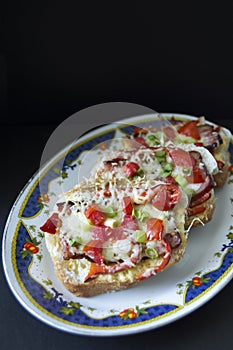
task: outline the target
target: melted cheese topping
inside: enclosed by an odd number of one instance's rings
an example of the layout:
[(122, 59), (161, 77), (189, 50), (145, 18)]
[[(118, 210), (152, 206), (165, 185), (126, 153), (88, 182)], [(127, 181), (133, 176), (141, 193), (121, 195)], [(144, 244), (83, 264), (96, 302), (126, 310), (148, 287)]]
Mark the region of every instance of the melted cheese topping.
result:
[[(88, 273), (90, 266), (90, 261), (84, 257), (76, 259), (77, 255), (83, 256), (83, 249), (88, 243), (94, 239), (93, 235), (95, 231), (95, 227), (89, 222), (84, 213), (86, 208), (94, 203), (98, 205), (99, 209), (103, 212), (107, 212), (110, 207), (114, 214), (112, 219), (107, 217), (103, 225), (114, 231), (115, 227), (120, 227), (124, 219), (123, 198), (128, 196), (132, 199), (133, 207), (138, 211), (146, 213), (146, 220), (137, 220), (138, 229), (145, 233), (147, 228), (147, 222), (149, 218), (156, 218), (163, 221), (163, 237), (168, 233), (173, 233), (180, 232), (183, 240), (185, 218), (186, 210), (189, 204), (189, 199), (186, 193), (180, 188), (181, 194), (181, 198), (175, 206), (171, 209), (166, 211), (158, 210), (150, 203), (154, 195), (153, 188), (161, 184), (166, 184), (161, 175), (163, 165), (157, 159), (155, 154), (159, 149), (155, 151), (151, 149), (139, 149), (138, 151), (132, 152), (118, 152), (123, 159), (122, 164), (117, 164), (107, 169), (104, 166), (104, 161), (113, 159), (117, 154), (107, 154), (98, 165), (90, 179), (76, 186), (71, 190), (62, 195), (59, 202), (72, 203), (68, 210), (65, 204), (62, 211), (58, 212), (61, 220), (60, 234), (60, 245), (65, 247), (68, 251), (70, 258), (66, 262), (66, 273), (74, 278), (77, 274), (80, 281), (84, 281)], [(156, 241), (146, 241), (141, 243), (135, 242), (135, 229), (122, 226), (124, 238), (118, 239), (116, 235), (111, 239), (101, 243), (102, 247), (101, 253), (106, 263), (114, 263), (125, 262), (129, 266), (133, 266), (144, 257), (146, 257), (146, 248), (152, 248), (158, 251), (159, 255), (158, 260), (163, 252), (163, 247)], [(140, 175), (132, 178), (127, 178), (124, 173), (124, 165), (128, 162), (136, 162), (143, 171)], [(170, 157), (166, 154), (166, 163), (172, 164), (172, 176), (179, 174), (183, 174), (181, 167), (175, 167)], [(184, 150), (200, 150), (196, 146), (190, 145), (186, 145)], [(202, 149), (203, 158), (209, 159), (208, 150)], [(198, 190), (200, 184), (189, 184), (194, 190)], [(213, 169), (215, 165), (211, 158), (209, 169)], [(107, 188), (110, 196), (105, 197), (105, 192)], [(52, 253), (56, 255), (55, 249)]]

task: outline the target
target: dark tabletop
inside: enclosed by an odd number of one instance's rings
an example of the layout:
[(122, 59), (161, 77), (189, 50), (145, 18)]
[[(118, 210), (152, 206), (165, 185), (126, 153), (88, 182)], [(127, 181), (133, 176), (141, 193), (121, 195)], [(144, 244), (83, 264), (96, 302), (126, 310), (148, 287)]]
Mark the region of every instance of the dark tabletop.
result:
[[(45, 5), (25, 1), (15, 2), (13, 11), (9, 0), (3, 21), (2, 38), (0, 48), (0, 148), (1, 152), (0, 191), (0, 225), (2, 233), (9, 212), (18, 194), (40, 165), (41, 155), (48, 139), (55, 128), (72, 114), (91, 105), (113, 101), (122, 101), (140, 104), (161, 112), (175, 112), (196, 115), (205, 115), (210, 120), (227, 127), (233, 131), (232, 113), (233, 109), (233, 71), (232, 67), (233, 55), (229, 48), (232, 42), (232, 29), (225, 13), (224, 20), (220, 21), (221, 11), (217, 8), (215, 21), (207, 10), (204, 16), (203, 10), (191, 19), (184, 16), (177, 17), (178, 10), (174, 8), (164, 12), (166, 22), (160, 19), (159, 12), (147, 10), (147, 14), (143, 15), (140, 7), (133, 13), (128, 9), (115, 9), (115, 16), (97, 16), (95, 7), (80, 9), (78, 5), (64, 6), (64, 2), (46, 1)], [(109, 338), (90, 337), (68, 334), (50, 327), (36, 319), (16, 301), (6, 282), (1, 263), (0, 280), (0, 349), (7, 349), (60, 350), (65, 348), (106, 350), (111, 349), (204, 349), (233, 349), (232, 319), (233, 309), (233, 283), (231, 282), (217, 295), (196, 311), (173, 323), (160, 328), (139, 334)], [(88, 120), (82, 124), (82, 132), (89, 129)]]

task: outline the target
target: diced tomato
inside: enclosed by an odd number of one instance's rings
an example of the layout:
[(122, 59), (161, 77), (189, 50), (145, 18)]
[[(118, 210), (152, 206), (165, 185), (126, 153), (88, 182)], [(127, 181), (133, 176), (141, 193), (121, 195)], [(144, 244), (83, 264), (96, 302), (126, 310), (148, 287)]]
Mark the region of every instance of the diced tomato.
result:
[(175, 165), (177, 166), (192, 167), (195, 163), (195, 161), (191, 155), (187, 152), (183, 150), (178, 148), (174, 148), (169, 151), (169, 155), (170, 155)]
[(102, 225), (106, 218), (106, 216), (100, 209), (96, 204), (92, 204), (86, 208), (84, 213), (87, 219), (89, 219), (93, 225), (98, 226)]
[(171, 256), (171, 247), (169, 242), (165, 239), (163, 239), (162, 242), (165, 249), (165, 253), (161, 262), (155, 269), (155, 271), (156, 273), (160, 271), (165, 268), (169, 261)]
[(121, 225), (124, 228), (128, 228), (126, 229), (132, 230), (134, 231), (138, 229), (138, 223), (136, 219), (131, 215), (125, 215)]
[(104, 259), (102, 255), (102, 249), (103, 251), (102, 242), (99, 240), (90, 240), (87, 245), (84, 246), (83, 251), (85, 254), (87, 256), (96, 263), (98, 264), (102, 264), (104, 261)]
[(130, 162), (128, 163), (124, 166), (123, 171), (126, 177), (129, 178), (133, 177), (136, 173), (137, 171), (140, 167), (137, 163), (133, 162)]
[(132, 204), (132, 200), (130, 196), (127, 196), (123, 198), (123, 210), (124, 214), (128, 215), (132, 215), (133, 206)]
[(200, 134), (197, 125), (198, 121), (190, 121), (181, 126), (178, 130), (179, 133), (185, 135), (194, 139), (199, 140), (200, 138)]
[(192, 171), (192, 174), (191, 175), (186, 177), (187, 181), (190, 183), (201, 183), (205, 182), (205, 175), (203, 171), (198, 167), (194, 167)]
[(56, 231), (59, 221), (58, 213), (53, 213), (55, 214), (52, 214), (50, 218), (45, 222), (46, 223), (39, 228), (44, 232), (50, 233), (51, 234), (55, 234), (56, 232)]
[(95, 263), (91, 263), (90, 269), (88, 274), (85, 279), (86, 282), (89, 279), (94, 277), (99, 274), (103, 274), (107, 272), (106, 266), (104, 265), (99, 265)]
[(155, 218), (150, 218), (147, 223), (146, 236), (147, 234), (147, 240), (160, 240), (162, 239), (163, 225), (163, 221), (159, 219)]
[(163, 185), (159, 185), (157, 186), (153, 189), (154, 193), (154, 198), (153, 196), (152, 202), (153, 206), (159, 210), (163, 211), (167, 211), (172, 208), (177, 204), (181, 197), (181, 192), (178, 186), (171, 184), (167, 184)]
[(99, 274), (104, 274), (108, 273), (109, 274), (113, 274), (118, 272), (123, 271), (127, 269), (132, 266), (128, 263), (126, 262), (123, 262), (112, 265), (108, 265), (102, 264), (99, 265), (95, 263), (91, 263), (90, 269), (88, 274), (85, 279), (86, 282), (88, 279), (96, 277)]

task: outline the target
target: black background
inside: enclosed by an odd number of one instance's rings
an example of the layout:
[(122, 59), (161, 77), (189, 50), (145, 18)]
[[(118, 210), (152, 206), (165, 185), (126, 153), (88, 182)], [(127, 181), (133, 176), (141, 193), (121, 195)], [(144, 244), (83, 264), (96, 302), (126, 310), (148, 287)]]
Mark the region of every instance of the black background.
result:
[[(188, 5), (179, 9), (175, 1), (172, 7), (167, 1), (150, 7), (146, 4), (121, 6), (116, 1), (101, 8), (99, 3), (88, 1), (81, 5), (76, 1), (32, 1), (9, 1), (1, 5), (0, 22), (0, 69), (1, 187), (1, 223), (2, 230), (8, 213), (18, 193), (39, 166), (41, 153), (48, 138), (56, 126), (78, 110), (100, 103), (118, 101), (141, 104), (161, 112), (176, 112), (194, 115), (204, 115), (209, 119), (233, 129), (232, 117), (233, 97), (233, 54), (232, 50), (233, 28), (230, 9), (223, 6), (200, 7)], [(9, 290), (1, 273), (0, 320), (1, 349), (7, 349), (12, 346), (20, 349), (62, 349), (66, 347), (112, 349), (133, 347), (137, 349), (156, 347), (167, 349), (173, 348), (208, 349), (232, 349), (232, 282), (223, 291), (200, 309), (173, 324), (142, 334), (118, 338), (100, 339), (69, 335), (48, 327), (35, 319), (18, 304)]]

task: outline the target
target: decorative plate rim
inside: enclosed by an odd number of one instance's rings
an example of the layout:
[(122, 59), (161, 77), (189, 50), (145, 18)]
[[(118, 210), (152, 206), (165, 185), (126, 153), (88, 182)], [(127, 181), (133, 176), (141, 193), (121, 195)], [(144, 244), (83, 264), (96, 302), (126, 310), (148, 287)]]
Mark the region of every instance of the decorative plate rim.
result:
[[(33, 304), (30, 300), (32, 297), (21, 280), (21, 286), (16, 275), (12, 276), (15, 281), (12, 280), (11, 271), (12, 265), (17, 263), (16, 254), (15, 257), (16, 262), (12, 262), (12, 255), (14, 250), (13, 245), (17, 246), (16, 239), (18, 235), (19, 225), (27, 218), (22, 215), (24, 210), (23, 203), (24, 202), (28, 203), (28, 195), (38, 179), (38, 185), (40, 182), (40, 174), (42, 170), (43, 177), (50, 171), (54, 163), (58, 162), (69, 150), (69, 153), (74, 149), (78, 149), (83, 144), (87, 144), (88, 140), (92, 140), (102, 134), (105, 135), (114, 129), (113, 125), (117, 122), (119, 128), (123, 129), (122, 125), (130, 123), (138, 124), (146, 122), (158, 120), (158, 115), (167, 118), (174, 116), (182, 120), (188, 120), (196, 118), (185, 114), (169, 113), (156, 113), (127, 118), (111, 124), (99, 128), (88, 133), (83, 136), (74, 144), (72, 148), (68, 145), (46, 162), (29, 180), (20, 192), (15, 201), (11, 209), (6, 222), (2, 242), (2, 254), (3, 266), (7, 281), (10, 288), (14, 295), (21, 305), (35, 317), (45, 323), (57, 329), (77, 334), (99, 336), (108, 336), (130, 334), (146, 331), (160, 327), (179, 319), (199, 308), (223, 289), (230, 281), (233, 277), (233, 261), (229, 266), (213, 283), (195, 298), (181, 306), (177, 304), (177, 308), (164, 313), (160, 316), (137, 322), (133, 322), (136, 309), (129, 311), (126, 321), (132, 321), (121, 325), (102, 327), (73, 323), (63, 318), (58, 318), (52, 313), (48, 317), (48, 310), (37, 312), (36, 301)], [(17, 216), (18, 222), (14, 224), (14, 230), (10, 265), (7, 257), (6, 248), (9, 243), (7, 242), (9, 226), (14, 215), (16, 207), (20, 204), (19, 213)], [(215, 270), (218, 270), (223, 266), (224, 260), (228, 253), (221, 255), (221, 262)], [(140, 310), (145, 310), (157, 306), (151, 304), (150, 307)], [(27, 189), (28, 192), (23, 202), (22, 200)], [(202, 278), (209, 273), (213, 272), (214, 270), (203, 274)], [(51, 180), (46, 183), (49, 189)], [(185, 288), (185, 294), (191, 285)], [(35, 217), (39, 216), (40, 211), (36, 213)], [(54, 318), (59, 320), (54, 323)], [(155, 323), (159, 318), (160, 322)], [(217, 124), (208, 122), (213, 125)], [(13, 267), (14, 273), (16, 269)], [(233, 139), (231, 137), (231, 144)], [(18, 283), (16, 286), (14, 282)], [(174, 306), (176, 304), (170, 303)]]

